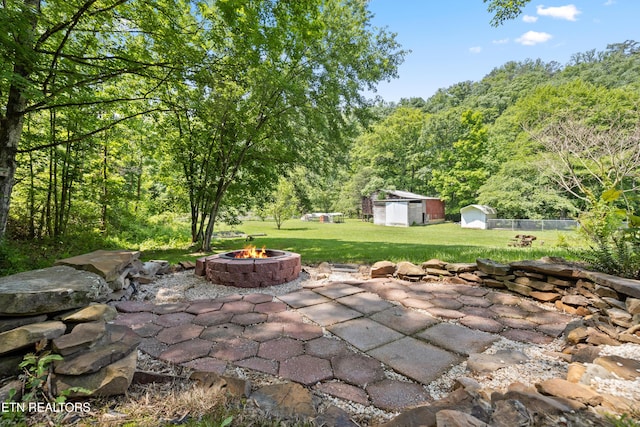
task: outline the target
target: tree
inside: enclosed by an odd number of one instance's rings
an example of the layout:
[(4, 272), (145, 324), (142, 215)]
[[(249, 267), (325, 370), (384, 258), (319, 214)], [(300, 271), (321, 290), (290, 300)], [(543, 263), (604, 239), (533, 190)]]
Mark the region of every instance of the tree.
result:
[(577, 208), (561, 191), (545, 170), (538, 165), (541, 159), (534, 157), (527, 159), (515, 159), (504, 162), (496, 173), (490, 175), (483, 185), (479, 188), (478, 203), (495, 207), (501, 218), (522, 218), (541, 219), (574, 217), (577, 212)]
[(488, 3), (488, 11), (495, 14), (491, 21), (491, 26), (498, 27), (508, 20), (514, 19), (520, 15), (524, 6), (530, 2), (530, 0), (482, 0), (486, 3)]
[(608, 198), (607, 194), (614, 191), (619, 193), (620, 199), (629, 211), (633, 210), (634, 200), (626, 196), (636, 194), (640, 187), (640, 115), (637, 111), (634, 126), (624, 127), (624, 120), (613, 119), (608, 126), (596, 126), (587, 124), (584, 119), (577, 117), (551, 124), (537, 131), (532, 132), (532, 137), (546, 148), (549, 154), (544, 166), (552, 175), (559, 186), (578, 199), (582, 200), (587, 206), (594, 206), (597, 201)]
[(210, 249), (211, 236), (225, 199), (239, 193), (254, 194), (267, 191), (290, 166), (338, 154), (345, 149), (344, 137), (353, 127), (353, 123), (345, 119), (367, 104), (360, 92), (381, 80), (393, 77), (403, 56), (391, 34), (369, 28), (370, 14), (362, 1), (312, 0), (289, 2), (256, 1), (249, 4), (240, 0), (201, 4), (199, 10), (205, 31), (201, 48), (201, 65), (185, 74), (185, 82), (167, 93), (168, 102), (176, 106), (175, 123), (181, 130), (174, 149), (191, 199), (192, 241), (200, 241), (204, 250)]
[(386, 186), (393, 186), (410, 191), (419, 191), (424, 185), (423, 177), (420, 172), (423, 164), (422, 131), (427, 115), (417, 108), (407, 107), (397, 107), (393, 113), (378, 123), (372, 126), (371, 130), (362, 134), (355, 142), (352, 151), (353, 166), (358, 169), (365, 168), (371, 168), (377, 176), (384, 180)]
[[(178, 24), (184, 14), (191, 6), (190, 2), (179, 0), (158, 0), (146, 2), (121, 0), (8, 0), (3, 2), (0, 12), (0, 71), (3, 77), (0, 81), (0, 201), (0, 239), (5, 233), (17, 165), (17, 155), (22, 152), (21, 137), (26, 115), (40, 112), (61, 110), (68, 107), (85, 108), (84, 114), (98, 115), (98, 105), (111, 105), (130, 102), (137, 102), (141, 110), (132, 114), (138, 115), (145, 111), (157, 110), (159, 106), (149, 100), (154, 92), (172, 72), (175, 65), (156, 54), (165, 51), (180, 52), (174, 47), (181, 45), (182, 52), (189, 47), (178, 35)], [(115, 80), (127, 87), (127, 92), (110, 93), (100, 90), (104, 85)], [(84, 129), (65, 144), (69, 144), (100, 132), (103, 128)], [(54, 139), (42, 145), (28, 148), (35, 151), (61, 145), (61, 140)], [(127, 86), (127, 76), (145, 77), (141, 85)], [(111, 121), (105, 126), (112, 127), (129, 117), (123, 117), (117, 121)], [(173, 49), (167, 49), (173, 42)]]
[(267, 211), (274, 219), (278, 230), (280, 229), (283, 222), (289, 219), (297, 213), (299, 213), (296, 208), (297, 204), (294, 187), (292, 183), (287, 178), (280, 178), (276, 190), (272, 193), (273, 201), (268, 206)]
[(434, 170), (431, 182), (441, 197), (446, 202), (449, 213), (457, 213), (461, 207), (476, 202), (479, 189), (489, 175), (489, 171), (486, 169), (484, 159), (486, 153), (487, 129), (483, 122), (482, 114), (478, 112), (467, 111), (462, 114), (460, 121), (462, 132), (451, 148), (441, 153), (438, 169)]

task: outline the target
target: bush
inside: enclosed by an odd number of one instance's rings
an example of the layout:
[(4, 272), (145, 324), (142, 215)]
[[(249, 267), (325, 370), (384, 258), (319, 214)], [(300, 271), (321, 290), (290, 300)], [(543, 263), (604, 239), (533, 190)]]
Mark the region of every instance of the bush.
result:
[(606, 273), (623, 277), (635, 279), (640, 279), (640, 228), (630, 228), (632, 229), (620, 230), (613, 234), (607, 239), (601, 239), (597, 241), (591, 247), (580, 254), (583, 260), (596, 270)]

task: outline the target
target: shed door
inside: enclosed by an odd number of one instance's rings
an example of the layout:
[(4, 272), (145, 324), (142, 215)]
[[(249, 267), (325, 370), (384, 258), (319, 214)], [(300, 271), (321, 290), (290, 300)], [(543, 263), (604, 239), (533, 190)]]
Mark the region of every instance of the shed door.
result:
[(407, 222), (408, 218), (408, 203), (398, 202), (387, 202), (386, 207), (386, 225), (400, 225), (405, 226), (409, 224)]

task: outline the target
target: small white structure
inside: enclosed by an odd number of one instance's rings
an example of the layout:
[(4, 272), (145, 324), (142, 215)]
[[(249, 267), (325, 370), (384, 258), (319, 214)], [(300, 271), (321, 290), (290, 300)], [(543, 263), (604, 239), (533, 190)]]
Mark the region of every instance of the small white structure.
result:
[(436, 197), (429, 197), (405, 191), (393, 190), (381, 190), (372, 194), (370, 198), (374, 224), (378, 225), (407, 227), (413, 225), (421, 225), (444, 221), (445, 213), (444, 202), (440, 199)]
[(343, 213), (334, 212), (332, 213), (312, 213), (306, 214), (301, 217), (301, 220), (306, 222), (311, 221), (325, 223), (344, 223), (344, 217)]
[(497, 212), (495, 208), (485, 205), (473, 204), (464, 207), (460, 209), (461, 215), (461, 227), (464, 228), (487, 229), (487, 220), (497, 218)]

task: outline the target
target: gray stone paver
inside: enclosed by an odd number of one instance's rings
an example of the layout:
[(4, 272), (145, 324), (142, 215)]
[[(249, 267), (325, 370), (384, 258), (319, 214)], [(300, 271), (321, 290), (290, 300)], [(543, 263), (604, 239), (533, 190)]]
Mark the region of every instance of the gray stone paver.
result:
[(325, 303), (331, 301), (330, 299), (323, 296), (313, 291), (304, 289), (306, 290), (297, 291), (285, 295), (279, 296), (277, 298), (294, 308), (299, 308), (318, 304)]
[(365, 314), (370, 314), (384, 310), (393, 306), (392, 304), (385, 300), (380, 298), (377, 294), (367, 292), (364, 292), (336, 299), (337, 302)]
[(370, 319), (365, 318), (346, 321), (327, 328), (331, 332), (348, 342), (355, 347), (362, 351), (367, 351), (399, 339), (405, 336), (404, 335)]
[(411, 337), (405, 337), (399, 340), (395, 341), (374, 349), (367, 352), (370, 356), (374, 357), (392, 368), (408, 377), (424, 384), (428, 384), (439, 377), (453, 366), (461, 362), (463, 358), (453, 353)]
[(470, 329), (466, 327), (445, 322), (443, 322), (415, 335), (417, 337), (425, 340), (437, 346), (456, 353), (467, 356), (472, 353), (481, 353), (499, 339), (498, 335), (492, 334), (477, 330)]
[(399, 306), (395, 306), (386, 310), (373, 314), (370, 318), (381, 324), (400, 332), (409, 335), (433, 325), (440, 321), (429, 315), (425, 314)]
[(332, 284), (314, 289), (314, 292), (318, 293), (328, 298), (335, 299), (354, 294), (366, 291), (360, 287), (339, 283)]
[(322, 326), (328, 326), (337, 323), (363, 316), (360, 312), (356, 311), (336, 302), (331, 301), (326, 303), (305, 307), (298, 309), (300, 313)]
[[(421, 384), (385, 379), (382, 364), (422, 384), (428, 384), (473, 353), (481, 353), (501, 336), (518, 341), (536, 343), (548, 343), (561, 334), (573, 317), (553, 310), (546, 310), (526, 298), (486, 287), (460, 284), (407, 282), (388, 278), (349, 283), (331, 283), (277, 297), (256, 293), (243, 296), (236, 294), (214, 299), (156, 305), (131, 301), (116, 303), (119, 315), (112, 323), (130, 326), (142, 339), (138, 349), (156, 358), (193, 369), (223, 374), (229, 365), (274, 375), (315, 388), (319, 392), (358, 403), (393, 411), (432, 400)], [(364, 352), (366, 356), (351, 350), (348, 344)], [(337, 337), (328, 336), (322, 327)]]

